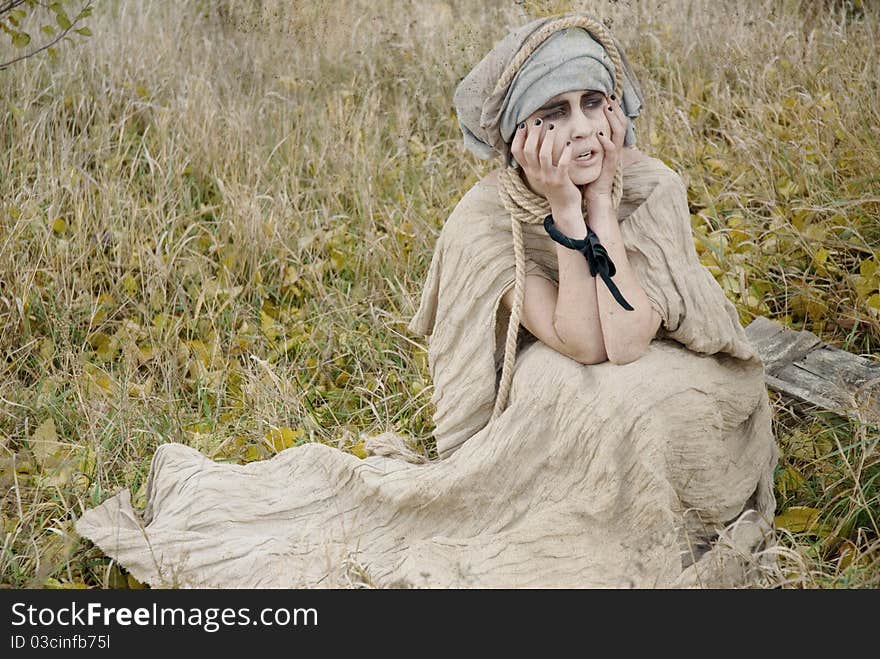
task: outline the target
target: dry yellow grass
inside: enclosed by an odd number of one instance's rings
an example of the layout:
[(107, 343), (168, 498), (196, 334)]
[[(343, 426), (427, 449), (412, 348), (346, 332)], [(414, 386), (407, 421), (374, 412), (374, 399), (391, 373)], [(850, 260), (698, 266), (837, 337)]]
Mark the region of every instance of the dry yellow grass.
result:
[[(430, 386), (421, 339), (406, 334), (437, 233), (461, 195), (496, 164), (477, 161), (463, 150), (450, 98), (458, 81), (507, 30), (538, 15), (583, 8), (607, 20), (624, 45), (645, 90), (647, 110), (636, 126), (639, 145), (686, 176), (697, 249), (747, 323), (756, 313), (775, 317), (858, 354), (876, 355), (880, 341), (880, 104), (878, 100), (878, 12), (870, 3), (818, 1), (468, 2), (463, 1), (191, 2), (102, 2), (89, 24), (95, 36), (61, 48), (58, 62), (36, 57), (0, 74), (4, 102), (0, 151), (0, 416), (2, 519), (0, 582), (11, 587), (127, 587), (121, 570), (72, 532), (72, 519), (122, 485), (141, 501), (148, 464), (157, 443), (183, 440), (219, 460), (254, 461), (301, 441), (323, 441), (359, 453), (358, 437), (392, 429), (414, 436), (421, 451), (432, 454)], [(777, 585), (800, 587), (877, 587), (880, 501), (877, 429), (805, 410), (774, 397), (777, 436), (784, 451), (776, 482), (780, 513), (814, 508), (821, 519), (786, 538)]]

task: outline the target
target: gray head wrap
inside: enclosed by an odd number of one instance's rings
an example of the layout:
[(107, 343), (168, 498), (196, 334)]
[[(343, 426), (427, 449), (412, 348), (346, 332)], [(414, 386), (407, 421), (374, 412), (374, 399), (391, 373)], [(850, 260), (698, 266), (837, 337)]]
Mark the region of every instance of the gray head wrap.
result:
[[(547, 22), (562, 17), (550, 17), (536, 20), (510, 33), (495, 46), (458, 85), (453, 98), (466, 148), (484, 160), (500, 154), (510, 166), (517, 166), (508, 149), (517, 125), (553, 97), (562, 93), (584, 89), (601, 91), (607, 95), (612, 94), (615, 86), (613, 63), (604, 48), (585, 29), (577, 27), (561, 30), (551, 35), (528, 57), (507, 87), (493, 94), (495, 87), (505, 68), (529, 37)], [(632, 120), (640, 114), (642, 106), (642, 93), (618, 42), (613, 39), (621, 58), (624, 71), (620, 103), (629, 120), (624, 145), (629, 146), (636, 144)]]

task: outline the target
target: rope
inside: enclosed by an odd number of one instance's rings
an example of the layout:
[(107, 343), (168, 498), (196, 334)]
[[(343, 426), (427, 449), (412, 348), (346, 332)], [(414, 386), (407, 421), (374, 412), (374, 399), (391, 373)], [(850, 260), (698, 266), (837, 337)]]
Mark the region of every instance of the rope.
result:
[[(523, 302), (525, 274), (525, 249), (521, 224), (543, 224), (543, 219), (552, 212), (548, 201), (530, 190), (522, 180), (515, 168), (507, 167), (500, 174), (500, 197), (511, 218), (515, 263), (515, 281), (514, 298), (507, 331), (501, 379), (491, 419), (496, 419), (505, 409), (510, 391), (516, 354), (516, 347)], [(530, 37), (507, 66), (499, 79), (493, 95), (501, 92), (510, 84), (524, 62), (553, 33), (573, 27), (579, 27), (588, 31), (604, 48), (611, 58), (615, 71), (615, 93), (620, 99), (624, 71), (619, 53), (610, 35), (603, 25), (586, 16), (571, 16), (549, 21)], [(622, 168), (618, 166), (612, 187), (612, 202), (616, 212), (622, 196)]]
[(523, 299), (525, 272), (525, 251), (521, 223), (538, 224), (550, 210), (549, 201), (533, 193), (527, 188), (514, 168), (507, 167), (500, 174), (500, 197), (511, 217), (515, 262), (515, 280), (514, 297), (507, 331), (501, 380), (492, 415), (493, 420), (501, 414), (506, 406), (511, 385)]

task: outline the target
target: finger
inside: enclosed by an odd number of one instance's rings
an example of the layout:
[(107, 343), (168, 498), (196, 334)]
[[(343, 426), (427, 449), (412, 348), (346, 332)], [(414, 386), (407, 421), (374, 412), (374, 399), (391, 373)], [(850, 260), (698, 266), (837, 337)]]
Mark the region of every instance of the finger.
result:
[(521, 122), (518, 126), (514, 133), (514, 137), (511, 143), (511, 153), (518, 164), (519, 163), (521, 167), (523, 164), (522, 152), (526, 134), (526, 126), (524, 122)]
[(618, 107), (613, 114), (612, 133), (612, 140), (618, 147), (622, 147), (625, 139), (628, 123), (628, 119), (621, 109)]
[(568, 166), (572, 159), (572, 155), (574, 147), (570, 141), (567, 141), (562, 151), (558, 164), (558, 168), (564, 170)]
[(603, 149), (603, 151), (607, 154), (614, 151), (617, 147), (605, 131), (598, 131), (597, 136), (600, 143)]
[(530, 167), (537, 168), (540, 166), (537, 154), (537, 147), (542, 130), (541, 128), (542, 120), (537, 118), (533, 123), (526, 126), (528, 132), (524, 148), (524, 156)]
[(626, 118), (619, 104), (616, 100), (609, 100), (606, 106), (605, 110), (611, 130), (611, 140), (618, 146), (622, 145), (626, 131)]
[(554, 123), (548, 123), (543, 135), (543, 138), (539, 153), (539, 160), (542, 168), (551, 169), (553, 166), (553, 151), (555, 143), (555, 138), (558, 133), (555, 129)]

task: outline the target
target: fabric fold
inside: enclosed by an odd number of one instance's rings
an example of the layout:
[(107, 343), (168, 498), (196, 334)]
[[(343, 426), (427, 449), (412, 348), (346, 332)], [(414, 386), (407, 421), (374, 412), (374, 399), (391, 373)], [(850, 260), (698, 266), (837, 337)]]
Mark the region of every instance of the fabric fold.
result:
[[(501, 202), (497, 183), (484, 179), (465, 194), (442, 229), (410, 329), (427, 336), (438, 459), (418, 464), (394, 455), (393, 446), (406, 444), (406, 435), (387, 432), (365, 443), (382, 451), (362, 459), (320, 443), (291, 447), (270, 459), (242, 465), (216, 463), (192, 448), (173, 443), (158, 446), (149, 473), (146, 510), (141, 520), (125, 490), (84, 513), (75, 528), (139, 579), (155, 587), (298, 588), (345, 587), (360, 579), (376, 587), (475, 588), (732, 587), (760, 585), (773, 568), (773, 472), (778, 458), (762, 365), (747, 342), (732, 304), (695, 256), (681, 179), (658, 160), (646, 159), (626, 168), (619, 221), (627, 256), (664, 322), (642, 358), (627, 364), (581, 364), (539, 342), (521, 327), (507, 408), (492, 420), (507, 316), (500, 297), (515, 284), (510, 217)], [(527, 273), (558, 282), (555, 244), (540, 225), (523, 225)]]

